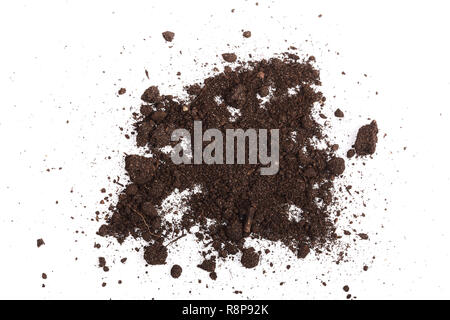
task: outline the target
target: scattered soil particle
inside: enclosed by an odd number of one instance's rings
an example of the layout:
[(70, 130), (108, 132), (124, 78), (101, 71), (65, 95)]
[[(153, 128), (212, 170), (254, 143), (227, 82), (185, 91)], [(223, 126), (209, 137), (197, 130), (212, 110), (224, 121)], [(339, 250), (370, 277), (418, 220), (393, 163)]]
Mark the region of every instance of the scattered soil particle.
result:
[(98, 264), (99, 268), (104, 268), (106, 265), (106, 259), (103, 257), (99, 257), (98, 259), (99, 263)]
[(343, 118), (344, 116), (344, 115), (343, 111), (338, 108), (335, 112), (334, 115), (339, 118)]
[(37, 242), (37, 247), (39, 248), (43, 245), (45, 245), (45, 243), (43, 239), (38, 239)]
[(144, 253), (144, 258), (149, 265), (161, 265), (166, 263), (166, 259), (168, 255), (167, 248), (162, 245), (158, 243), (156, 243), (146, 247)]
[(347, 158), (349, 158), (349, 159), (355, 156), (356, 152), (356, 150), (354, 149), (349, 149), (347, 152)]
[(231, 63), (236, 62), (237, 58), (236, 54), (232, 53), (224, 53), (223, 55), (222, 53), (222, 58), (227, 62)]
[(125, 88), (121, 88), (120, 90), (119, 88), (118, 95), (122, 95), (126, 93), (126, 89)]
[(175, 36), (175, 33), (170, 31), (166, 31), (162, 33), (163, 38), (168, 42), (172, 42)]
[(259, 262), (260, 256), (254, 249), (252, 246), (251, 248), (245, 249), (244, 248), (243, 253), (241, 258), (241, 262), (244, 267), (249, 268), (253, 268), (257, 266)]
[(175, 278), (179, 278), (181, 276), (182, 272), (182, 267), (178, 265), (173, 265), (170, 272), (172, 277)]
[[(142, 94), (141, 98), (144, 102), (151, 103), (156, 103), (162, 100), (161, 99), (159, 92), (159, 90), (156, 86), (152, 86), (145, 90), (146, 91)], [(141, 108), (141, 112), (143, 111)]]
[(205, 259), (199, 266), (198, 264), (198, 268), (202, 269), (208, 272), (214, 272), (216, 267), (216, 261), (215, 257), (211, 257), (210, 259)]
[(46, 273), (42, 273), (42, 279), (45, 279), (43, 280), (47, 279), (47, 274)]
[(364, 240), (368, 240), (369, 238), (369, 236), (367, 234), (363, 233), (359, 233), (358, 235), (360, 238)]
[(376, 149), (376, 145), (378, 141), (377, 137), (378, 131), (377, 123), (374, 119), (370, 124), (363, 126), (359, 129), (354, 147), (358, 156), (364, 156), (374, 154)]
[(251, 36), (251, 31), (244, 31), (243, 33), (243, 37), (248, 38), (252, 37)]
[(343, 289), (345, 292), (349, 292), (349, 290), (350, 290), (348, 285), (345, 285), (343, 288)]
[(211, 272), (209, 275), (212, 280), (217, 280), (217, 273), (215, 272)]

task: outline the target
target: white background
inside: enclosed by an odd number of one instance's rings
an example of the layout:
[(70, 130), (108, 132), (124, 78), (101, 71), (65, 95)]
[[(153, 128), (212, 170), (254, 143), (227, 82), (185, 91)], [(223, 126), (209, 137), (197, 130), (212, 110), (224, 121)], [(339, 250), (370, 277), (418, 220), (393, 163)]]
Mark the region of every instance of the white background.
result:
[[(448, 187), (450, 175), (448, 160), (450, 68), (448, 38), (450, 27), (448, 1), (260, 1), (257, 7), (254, 1), (2, 1), (0, 5), (0, 82), (1, 86), (0, 121), (1, 152), (0, 165), (0, 298), (223, 299), (259, 298), (288, 299), (345, 299), (343, 285), (349, 285), (351, 294), (359, 299), (380, 298), (450, 298), (450, 280)], [(380, 128), (378, 152), (363, 165), (361, 160), (348, 162), (344, 180), (353, 185), (353, 190), (363, 190), (364, 208), (360, 197), (355, 199), (346, 215), (365, 213), (366, 218), (355, 221), (353, 228), (369, 234), (370, 240), (353, 243), (354, 235), (343, 239), (350, 244), (348, 262), (336, 265), (332, 257), (311, 255), (303, 261), (296, 260), (288, 250), (275, 246), (256, 269), (246, 270), (236, 261), (220, 262), (218, 269), (218, 281), (212, 281), (205, 272), (194, 266), (201, 261), (197, 244), (188, 236), (171, 248), (167, 265), (145, 268), (141, 252), (132, 250), (141, 243), (131, 240), (121, 246), (114, 241), (97, 237), (95, 233), (100, 224), (91, 221), (96, 210), (106, 211), (107, 205), (99, 205), (102, 187), (114, 194), (119, 189), (106, 177), (126, 179), (122, 163), (124, 153), (135, 152), (133, 140), (126, 140), (119, 128), (131, 129), (131, 112), (138, 109), (140, 93), (149, 85), (158, 85), (164, 94), (180, 94), (183, 85), (201, 80), (216, 65), (223, 68), (220, 53), (234, 51), (244, 61), (250, 52), (256, 59), (285, 51), (293, 44), (304, 55), (314, 54), (321, 72), (323, 91), (328, 98), (324, 112), (335, 129), (330, 138), (340, 144), (342, 155), (350, 147), (360, 126), (376, 118)], [(173, 262), (182, 265), (184, 271), (180, 279), (172, 279), (168, 273)], [(106, 273), (96, 267), (98, 256), (105, 256), (112, 271)], [(168, 29), (176, 33), (173, 44), (166, 43), (160, 34)], [(339, 122), (331, 115), (338, 106), (345, 112), (345, 119)], [(127, 89), (127, 95), (119, 97), (115, 93), (121, 86)], [(47, 244), (37, 250), (35, 241), (42, 237)], [(250, 40), (242, 37), (242, 29), (253, 31)], [(93, 249), (94, 241), (102, 244), (102, 249)], [(118, 261), (123, 257), (129, 258), (124, 265)], [(48, 276), (47, 281), (40, 278), (44, 271)]]

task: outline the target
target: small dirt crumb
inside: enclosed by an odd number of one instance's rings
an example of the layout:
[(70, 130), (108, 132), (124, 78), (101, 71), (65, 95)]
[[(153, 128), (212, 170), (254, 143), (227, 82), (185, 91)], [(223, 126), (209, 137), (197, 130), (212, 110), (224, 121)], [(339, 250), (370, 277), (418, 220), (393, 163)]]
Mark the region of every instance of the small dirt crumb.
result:
[(45, 243), (43, 239), (41, 238), (42, 239), (38, 239), (37, 242), (37, 246), (38, 248), (42, 246), (43, 245), (45, 245)]
[(99, 268), (104, 268), (106, 265), (106, 259), (104, 257), (100, 257), (98, 258), (99, 264), (98, 263)]
[(222, 53), (222, 58), (227, 62), (232, 63), (236, 61), (237, 59), (237, 58), (236, 54), (232, 53), (224, 53), (223, 55)]
[(214, 257), (209, 258), (211, 259), (206, 259), (199, 265), (197, 267), (204, 270), (208, 272), (214, 272), (216, 267), (216, 262)]
[(376, 149), (376, 145), (378, 141), (377, 137), (378, 129), (377, 124), (375, 120), (374, 120), (369, 124), (361, 127), (358, 132), (356, 141), (354, 147), (358, 156), (370, 155), (374, 153)]
[(153, 265), (161, 265), (166, 263), (166, 259), (168, 255), (167, 248), (162, 245), (158, 243), (145, 247), (144, 258), (148, 264)]
[(339, 118), (343, 118), (344, 116), (344, 115), (343, 111), (338, 108), (335, 112), (334, 115)]
[(217, 273), (215, 272), (211, 272), (209, 275), (212, 280), (216, 280), (217, 278)]
[(181, 266), (177, 265), (173, 265), (170, 272), (172, 277), (175, 278), (175, 279), (180, 277), (182, 273), (182, 269)]
[(243, 250), (242, 258), (241, 256), (241, 262), (244, 267), (249, 268), (253, 268), (257, 266), (260, 258), (258, 253), (256, 252), (255, 251), (253, 247), (246, 249)]
[(162, 33), (163, 38), (168, 42), (172, 42), (174, 38), (175, 34), (175, 33), (170, 31), (166, 31)]
[(347, 152), (347, 158), (349, 158), (349, 159), (355, 156), (356, 152), (355, 149), (349, 149)]
[(369, 236), (367, 234), (363, 233), (359, 233), (358, 236), (363, 240), (368, 240), (369, 238)]

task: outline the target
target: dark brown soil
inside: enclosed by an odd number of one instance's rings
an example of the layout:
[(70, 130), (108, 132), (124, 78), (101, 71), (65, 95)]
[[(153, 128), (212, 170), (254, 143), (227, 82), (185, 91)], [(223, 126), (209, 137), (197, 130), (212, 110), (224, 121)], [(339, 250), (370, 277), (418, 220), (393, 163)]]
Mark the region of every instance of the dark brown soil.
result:
[(104, 268), (106, 265), (106, 259), (103, 257), (99, 257), (98, 259), (99, 263), (98, 265), (100, 268)]
[(336, 109), (335, 113), (334, 113), (336, 117), (341, 118), (345, 117), (344, 116), (344, 115), (343, 111), (338, 108), (339, 109)]
[(39, 248), (43, 245), (45, 245), (45, 243), (43, 239), (38, 239), (37, 242), (37, 247)]
[(370, 124), (364, 126), (359, 129), (354, 147), (358, 156), (362, 156), (371, 155), (375, 152), (378, 139), (377, 140), (378, 129), (377, 124), (374, 119)]
[(363, 240), (368, 240), (369, 238), (369, 236), (367, 234), (363, 233), (359, 233), (358, 236)]
[(231, 63), (236, 61), (237, 59), (237, 58), (236, 54), (232, 53), (225, 53), (221, 55), (226, 62), (230, 62)]
[(259, 262), (259, 254), (256, 252), (255, 252), (254, 248), (247, 248), (249, 249), (244, 249), (242, 254), (241, 261), (242, 265), (247, 268), (253, 268), (257, 266)]
[(171, 269), (171, 276), (174, 278), (178, 278), (180, 277), (182, 273), (182, 269), (181, 266), (177, 265), (173, 265)]
[(165, 264), (166, 262), (167, 254), (168, 256), (167, 248), (160, 244), (160, 243), (156, 243), (146, 247), (144, 253), (144, 258), (148, 264), (153, 265), (158, 265)]
[(216, 264), (215, 257), (209, 259), (205, 259), (200, 265), (198, 265), (199, 268), (209, 272), (214, 272), (216, 267)]
[[(335, 179), (345, 172), (345, 160), (334, 153), (339, 150), (324, 138), (322, 126), (314, 120), (313, 113), (316, 104), (323, 106), (325, 99), (317, 89), (321, 84), (318, 71), (310, 64), (314, 59), (301, 60), (295, 54), (285, 54), (278, 58), (247, 63), (232, 69), (228, 67), (221, 73), (186, 88), (189, 98), (184, 100), (168, 95), (161, 95), (157, 87), (152, 86), (143, 93), (140, 114), (135, 126), (137, 146), (144, 147), (153, 155), (126, 155), (124, 165), (131, 181), (123, 190), (107, 221), (98, 232), (101, 236), (114, 236), (121, 244), (129, 235), (149, 242), (144, 251), (144, 258), (149, 265), (165, 264), (168, 253), (167, 245), (182, 233), (190, 233), (193, 226), (199, 227), (200, 231), (196, 233), (197, 239), (205, 245), (204, 260), (198, 267), (210, 273), (211, 278), (215, 278), (216, 260), (240, 254), (242, 266), (254, 269), (260, 262), (260, 253), (245, 246), (245, 238), (250, 237), (282, 242), (300, 258), (304, 258), (313, 250), (320, 251), (327, 248), (337, 240), (336, 229), (337, 218), (329, 208), (338, 197), (334, 184)], [(193, 124), (195, 120), (203, 121), (203, 129), (216, 128), (223, 132), (227, 129), (280, 129), (279, 173), (269, 176), (260, 175), (261, 164), (224, 165), (220, 164), (187, 164), (175, 165), (168, 154), (161, 152), (160, 148), (177, 144), (170, 141), (170, 136), (174, 129), (181, 128), (187, 129), (193, 138)], [(197, 186), (202, 191), (186, 197), (184, 205), (187, 211), (181, 216), (181, 222), (176, 224), (165, 222), (165, 212), (161, 207), (162, 201), (175, 191), (193, 190)], [(355, 147), (358, 154), (375, 151), (376, 133), (372, 123), (368, 129), (361, 128)], [(327, 149), (318, 149), (312, 139), (327, 142)], [(235, 62), (237, 58), (235, 54), (222, 54), (226, 62)], [(238, 108), (240, 115), (231, 120), (232, 115), (227, 107)], [(289, 210), (295, 206), (301, 214), (292, 214)], [(262, 97), (268, 100), (263, 104)]]
[(252, 37), (251, 36), (251, 31), (244, 31), (243, 33), (243, 37), (248, 38)]
[(175, 33), (174, 33), (170, 31), (166, 31), (162, 33), (163, 38), (167, 41), (170, 42), (174, 39)]
[(347, 158), (349, 158), (349, 159), (353, 157), (353, 155), (354, 157), (356, 153), (355, 149), (351, 149), (347, 151)]

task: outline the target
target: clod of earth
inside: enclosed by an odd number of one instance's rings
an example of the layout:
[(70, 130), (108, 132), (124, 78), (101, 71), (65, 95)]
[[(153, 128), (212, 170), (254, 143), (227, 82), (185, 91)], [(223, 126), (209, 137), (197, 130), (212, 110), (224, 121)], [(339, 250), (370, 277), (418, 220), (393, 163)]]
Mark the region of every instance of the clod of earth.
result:
[(376, 145), (378, 141), (377, 136), (378, 132), (378, 128), (377, 124), (374, 119), (370, 124), (364, 126), (359, 129), (354, 147), (358, 156), (364, 156), (374, 154), (376, 149)]
[(223, 55), (222, 53), (222, 58), (227, 62), (233, 63), (234, 62), (238, 59), (237, 58), (236, 54), (232, 53), (224, 53)]
[(172, 42), (173, 38), (174, 40), (175, 33), (170, 31), (166, 31), (162, 33), (163, 38), (168, 42)]

